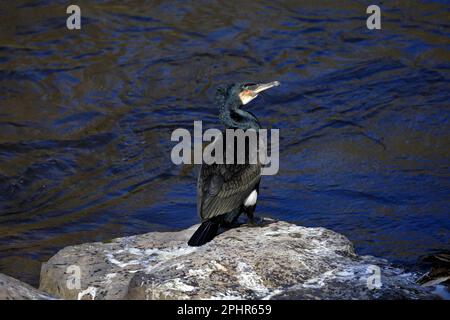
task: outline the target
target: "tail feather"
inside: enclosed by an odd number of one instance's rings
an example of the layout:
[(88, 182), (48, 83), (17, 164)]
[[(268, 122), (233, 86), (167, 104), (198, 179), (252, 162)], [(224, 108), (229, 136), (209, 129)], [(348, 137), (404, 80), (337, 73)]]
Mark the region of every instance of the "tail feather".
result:
[(202, 223), (192, 236), (188, 242), (189, 247), (190, 246), (200, 246), (210, 241), (216, 236), (219, 229), (219, 223), (209, 220)]

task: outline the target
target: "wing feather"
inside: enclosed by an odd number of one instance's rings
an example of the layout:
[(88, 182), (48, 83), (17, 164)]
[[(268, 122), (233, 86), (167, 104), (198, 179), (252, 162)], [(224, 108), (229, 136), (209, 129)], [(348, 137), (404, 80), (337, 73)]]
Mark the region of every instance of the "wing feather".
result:
[(229, 212), (239, 207), (256, 187), (261, 178), (261, 166), (258, 164), (215, 164), (209, 165), (203, 164), (198, 178), (197, 191), (198, 197), (197, 201), (198, 209), (198, 213), (202, 220), (206, 220)]

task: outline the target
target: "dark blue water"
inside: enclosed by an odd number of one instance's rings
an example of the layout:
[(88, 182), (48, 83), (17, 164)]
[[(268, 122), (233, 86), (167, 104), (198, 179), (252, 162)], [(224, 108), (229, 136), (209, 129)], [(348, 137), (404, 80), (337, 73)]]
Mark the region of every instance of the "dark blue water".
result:
[(226, 1), (189, 3), (174, 1), (76, 1), (82, 11), (82, 30), (69, 32), (65, 27), (67, 1), (28, 1), (0, 2), (0, 270), (34, 284), (38, 282), (40, 264), (64, 246), (145, 232), (185, 228), (197, 222), (195, 186), (198, 167), (176, 166), (170, 160), (172, 130), (179, 127), (192, 129), (194, 120), (203, 120), (205, 128), (219, 125), (213, 95), (218, 84), (245, 80), (258, 81), (279, 80), (283, 85), (256, 99), (248, 108), (259, 117), (263, 127), (280, 129), (280, 170), (278, 175), (263, 177), (257, 214), (290, 221), (307, 226), (323, 226), (344, 234), (353, 241), (358, 253), (380, 256), (407, 267), (414, 267), (422, 255), (450, 247), (449, 174), (450, 136), (449, 123), (450, 35), (449, 5), (444, 1), (382, 1), (382, 30), (367, 30), (366, 1)]

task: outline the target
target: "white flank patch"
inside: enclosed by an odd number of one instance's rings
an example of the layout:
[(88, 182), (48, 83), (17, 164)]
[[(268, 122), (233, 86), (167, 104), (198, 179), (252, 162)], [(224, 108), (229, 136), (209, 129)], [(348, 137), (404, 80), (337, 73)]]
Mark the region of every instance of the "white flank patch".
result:
[(255, 205), (257, 201), (257, 192), (258, 191), (254, 190), (252, 192), (247, 198), (244, 203), (244, 206), (248, 207), (251, 206)]

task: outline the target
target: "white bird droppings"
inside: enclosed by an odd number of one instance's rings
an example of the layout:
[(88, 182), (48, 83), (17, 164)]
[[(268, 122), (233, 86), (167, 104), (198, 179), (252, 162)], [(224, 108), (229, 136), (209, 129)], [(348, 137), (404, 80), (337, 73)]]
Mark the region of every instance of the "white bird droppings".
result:
[(91, 296), (91, 300), (95, 300), (97, 289), (98, 288), (92, 287), (88, 287), (88, 288), (78, 293), (77, 299), (81, 301), (84, 296), (89, 295)]

